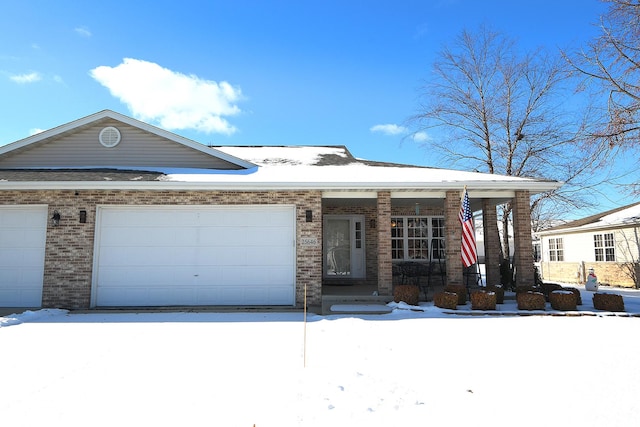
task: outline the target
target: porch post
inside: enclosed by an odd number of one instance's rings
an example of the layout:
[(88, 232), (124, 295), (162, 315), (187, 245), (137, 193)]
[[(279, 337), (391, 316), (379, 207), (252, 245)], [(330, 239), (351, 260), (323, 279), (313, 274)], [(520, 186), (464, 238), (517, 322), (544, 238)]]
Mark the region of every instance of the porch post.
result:
[(379, 295), (392, 295), (393, 291), (392, 276), (391, 228), (391, 196), (389, 191), (379, 191), (377, 198), (377, 225), (378, 250), (377, 257), (378, 265), (377, 269), (378, 273), (378, 291)]
[(460, 191), (452, 190), (446, 191), (445, 207), (446, 251), (445, 249), (446, 263), (446, 268), (447, 284), (463, 284), (463, 268), (461, 258), (461, 237), (462, 239), (461, 226), (458, 217), (461, 205), (460, 195)]
[(490, 203), (489, 199), (483, 199), (482, 203), (483, 221), (484, 247), (484, 251), (485, 255), (484, 259), (486, 275), (486, 285), (495, 285), (499, 284), (501, 280), (500, 273), (500, 261), (501, 245), (499, 236), (496, 206)]
[(525, 286), (534, 284), (534, 272), (531, 225), (530, 198), (530, 194), (527, 189), (522, 191), (516, 191), (512, 204), (513, 210), (512, 212), (513, 218), (515, 255), (516, 281), (516, 286)]

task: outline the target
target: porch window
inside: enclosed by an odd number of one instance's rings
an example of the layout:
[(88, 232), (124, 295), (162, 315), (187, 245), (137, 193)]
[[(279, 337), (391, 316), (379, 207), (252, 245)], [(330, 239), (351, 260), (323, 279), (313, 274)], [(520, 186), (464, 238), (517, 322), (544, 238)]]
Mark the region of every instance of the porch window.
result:
[(564, 261), (563, 240), (562, 238), (549, 238), (549, 260), (552, 261), (560, 261), (558, 262)]
[(603, 234), (598, 234), (594, 235), (595, 261), (615, 261), (615, 250), (614, 233), (605, 233)]
[(391, 218), (391, 229), (392, 259), (395, 261), (428, 261), (432, 259), (444, 259), (444, 241), (445, 237), (444, 230), (444, 217), (440, 216), (400, 216)]

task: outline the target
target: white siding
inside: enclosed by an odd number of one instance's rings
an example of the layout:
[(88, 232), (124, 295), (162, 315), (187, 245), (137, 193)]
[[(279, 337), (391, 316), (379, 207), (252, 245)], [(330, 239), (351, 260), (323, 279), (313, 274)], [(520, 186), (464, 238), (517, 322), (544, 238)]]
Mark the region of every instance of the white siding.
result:
[(616, 261), (619, 262), (638, 261), (639, 257), (640, 233), (640, 229), (636, 228), (628, 228), (624, 229), (604, 229), (585, 232), (550, 235), (542, 237), (542, 261), (549, 261), (549, 239), (554, 238), (560, 238), (563, 240), (564, 252), (564, 262), (595, 262), (595, 256), (594, 235), (612, 233), (614, 234), (615, 243)]

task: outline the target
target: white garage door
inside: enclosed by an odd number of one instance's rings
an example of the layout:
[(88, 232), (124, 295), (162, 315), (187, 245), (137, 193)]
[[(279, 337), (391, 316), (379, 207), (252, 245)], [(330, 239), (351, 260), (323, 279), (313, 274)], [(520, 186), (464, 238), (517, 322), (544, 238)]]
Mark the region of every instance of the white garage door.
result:
[(40, 307), (42, 302), (42, 295), (45, 251), (47, 216), (47, 206), (0, 206), (0, 307)]
[(295, 248), (294, 244), (295, 210), (293, 206), (200, 206), (100, 207), (98, 217), (92, 301), (92, 306), (233, 305), (293, 305), (295, 301)]

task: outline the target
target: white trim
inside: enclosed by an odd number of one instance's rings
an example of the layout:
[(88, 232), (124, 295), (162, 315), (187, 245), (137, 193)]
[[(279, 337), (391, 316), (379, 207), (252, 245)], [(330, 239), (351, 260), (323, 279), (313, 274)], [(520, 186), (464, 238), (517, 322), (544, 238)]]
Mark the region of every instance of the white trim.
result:
[[(526, 187), (522, 182), (502, 182), (498, 183), (472, 182), (414, 182), (391, 183), (387, 182), (275, 182), (244, 182), (240, 181), (214, 182), (145, 181), (29, 181), (0, 181), (0, 190), (42, 190), (75, 189), (110, 190), (116, 189), (147, 190), (241, 190), (249, 191), (256, 190), (325, 190), (329, 191), (342, 190), (360, 191), (369, 190), (383, 190), (422, 189), (459, 190), (466, 184), (469, 189), (469, 193), (473, 192), (473, 198), (482, 198), (495, 196), (499, 191), (500, 197), (513, 197), (516, 191), (528, 190), (534, 194), (558, 188), (563, 183), (536, 182), (526, 183)], [(425, 196), (433, 192), (424, 192)]]

